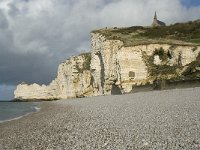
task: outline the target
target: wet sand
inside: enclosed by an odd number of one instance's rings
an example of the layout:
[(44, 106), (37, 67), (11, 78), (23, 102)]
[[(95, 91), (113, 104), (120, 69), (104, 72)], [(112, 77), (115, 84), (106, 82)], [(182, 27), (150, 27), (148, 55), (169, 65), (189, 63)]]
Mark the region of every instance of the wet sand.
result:
[(179, 89), (160, 91), (143, 92), (139, 93), (115, 96), (103, 96), (87, 98), (67, 100), (63, 100), (51, 102), (41, 102), (41, 108), (40, 112), (31, 114), (20, 119), (2, 123), (0, 123), (0, 150), (5, 150), (20, 149), (31, 150), (35, 149), (39, 150), (48, 149), (68, 149), (66, 150), (75, 149), (131, 149), (175, 149), (200, 150), (200, 88), (191, 88), (189, 89)]

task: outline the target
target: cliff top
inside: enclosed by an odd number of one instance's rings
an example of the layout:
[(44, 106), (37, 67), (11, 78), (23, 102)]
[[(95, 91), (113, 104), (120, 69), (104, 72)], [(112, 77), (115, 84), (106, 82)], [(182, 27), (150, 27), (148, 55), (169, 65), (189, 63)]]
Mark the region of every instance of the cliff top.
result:
[(103, 35), (109, 40), (118, 40), (123, 41), (125, 47), (126, 46), (132, 46), (146, 44), (165, 44), (186, 45), (194, 45), (199, 46), (200, 44), (200, 20), (195, 20), (197, 21), (192, 21), (185, 23), (178, 23), (168, 26), (150, 27), (136, 26), (121, 28), (113, 27), (115, 28), (106, 28), (92, 31), (92, 33), (99, 33)]

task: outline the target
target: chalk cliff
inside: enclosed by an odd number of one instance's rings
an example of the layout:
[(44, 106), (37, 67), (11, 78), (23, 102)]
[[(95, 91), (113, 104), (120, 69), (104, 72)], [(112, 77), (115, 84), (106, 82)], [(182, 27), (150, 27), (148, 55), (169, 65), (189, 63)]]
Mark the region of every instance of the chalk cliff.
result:
[(71, 57), (64, 62), (59, 65), (58, 70), (57, 78), (50, 83), (50, 84), (46, 86), (46, 85), (31, 84), (30, 85), (25, 83), (19, 84), (16, 89), (14, 95), (15, 93), (15, 99), (24, 100), (48, 100), (63, 99), (79, 97), (91, 96), (93, 91), (92, 84), (92, 77), (90, 71), (90, 66), (91, 56), (88, 52), (87, 54), (82, 54), (78, 56), (75, 56)]
[[(71, 57), (67, 60), (59, 65), (57, 77), (48, 86), (44, 85), (33, 84), (29, 85), (24, 83), (17, 86), (15, 93), (15, 99), (45, 99), (47, 100), (62, 99), (102, 95), (121, 94), (130, 92), (134, 87), (143, 85), (152, 84), (156, 81), (163, 80), (181, 80), (200, 79), (200, 45), (186, 41), (166, 38), (160, 39), (151, 38), (142, 36), (147, 29), (142, 27), (130, 27), (132, 28), (127, 28), (117, 29), (119, 28), (97, 30), (91, 33), (92, 41), (92, 46), (91, 53)], [(153, 28), (152, 30), (157, 30), (157, 28)]]
[(131, 91), (134, 85), (144, 85), (148, 83), (153, 84), (154, 81), (158, 79), (173, 79), (180, 78), (182, 74), (186, 69), (190, 63), (196, 61), (200, 51), (200, 47), (198, 46), (185, 45), (163, 44), (152, 44), (138, 45), (129, 47), (125, 47), (122, 41), (118, 40), (107, 40), (102, 34), (98, 33), (92, 33), (92, 51), (91, 72), (94, 79), (93, 85), (94, 91), (94, 95), (126, 93)]

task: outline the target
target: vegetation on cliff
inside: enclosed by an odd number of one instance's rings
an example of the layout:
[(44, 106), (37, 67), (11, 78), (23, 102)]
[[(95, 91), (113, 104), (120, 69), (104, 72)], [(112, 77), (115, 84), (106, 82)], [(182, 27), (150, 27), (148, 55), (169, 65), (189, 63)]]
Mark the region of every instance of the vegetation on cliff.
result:
[[(170, 59), (170, 56), (168, 52), (164, 52), (163, 48), (161, 47), (160, 49), (156, 49), (152, 55), (150, 56), (147, 55), (146, 52), (143, 52), (143, 59), (147, 67), (149, 73), (149, 77), (159, 79), (167, 79), (172, 77), (175, 78), (179, 76), (179, 73), (182, 68), (183, 67), (179, 64), (180, 65), (175, 65), (171, 66), (167, 64), (167, 60)], [(158, 65), (154, 64), (154, 56), (157, 55), (158, 55), (161, 60), (163, 64)]]
[(153, 27), (148, 27), (136, 26), (124, 28), (117, 28), (96, 30), (92, 32), (95, 33), (99, 33), (103, 35), (108, 39), (113, 40), (118, 40), (123, 41), (125, 47), (126, 46), (130, 46), (155, 43), (161, 44), (165, 44), (188, 45), (200, 45), (200, 20), (184, 23), (178, 23), (168, 26)]
[[(167, 60), (171, 59), (171, 56), (169, 52), (165, 52), (163, 48), (162, 47), (159, 49), (155, 49), (154, 53), (150, 56), (147, 55), (146, 52), (143, 52), (143, 59), (147, 67), (149, 75), (149, 77), (154, 79), (157, 80), (181, 80), (196, 79), (200, 79), (200, 52), (198, 55), (196, 59), (197, 60), (195, 60), (184, 67), (181, 64), (179, 60), (178, 59), (178, 64), (171, 66), (167, 64)], [(158, 55), (161, 61), (161, 64), (158, 65), (154, 63), (154, 59), (155, 55)], [(177, 58), (180, 59), (182, 58)]]
[(78, 55), (80, 56), (84, 56), (84, 60), (85, 60), (82, 65), (83, 66), (79, 66), (78, 64), (76, 64), (76, 68), (78, 72), (79, 73), (83, 73), (83, 71), (88, 70), (90, 70), (91, 57), (91, 53), (85, 53)]
[(196, 78), (200, 79), (200, 53), (199, 53), (195, 61), (191, 62), (185, 70), (184, 69), (183, 75), (189, 78)]

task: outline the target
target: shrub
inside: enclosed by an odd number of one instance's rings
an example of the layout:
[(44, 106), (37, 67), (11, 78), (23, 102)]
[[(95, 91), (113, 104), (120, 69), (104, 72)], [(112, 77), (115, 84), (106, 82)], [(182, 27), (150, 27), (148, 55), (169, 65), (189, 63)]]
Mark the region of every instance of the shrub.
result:
[(92, 54), (88, 53), (84, 55), (85, 59), (85, 62), (83, 64), (83, 70), (90, 70), (91, 59), (91, 55)]
[(84, 54), (80, 54), (84, 56), (85, 60), (83, 63), (83, 65), (81, 68), (76, 62), (76, 68), (79, 73), (83, 73), (84, 70), (90, 70), (91, 58), (91, 54), (89, 53), (82, 53)]
[(168, 58), (171, 59), (172, 59), (172, 56), (169, 50), (167, 53)]
[(166, 61), (168, 57), (168, 55), (167, 55), (162, 47), (158, 48), (160, 49), (155, 49), (154, 54), (153, 52), (153, 56), (158, 55), (159, 57), (162, 61)]
[(162, 49), (160, 52), (159, 50), (155, 52), (155, 53), (150, 56), (147, 55), (146, 52), (143, 52), (143, 59), (147, 67), (149, 75), (152, 77), (156, 77), (157, 79), (157, 77), (161, 78), (167, 75), (172, 75), (176, 76), (177, 74), (177, 70), (181, 69), (181, 66), (177, 65), (172, 66), (166, 65), (168, 64), (158, 65), (154, 64), (154, 55), (157, 54), (164, 55), (168, 55), (165, 53), (163, 53)]

